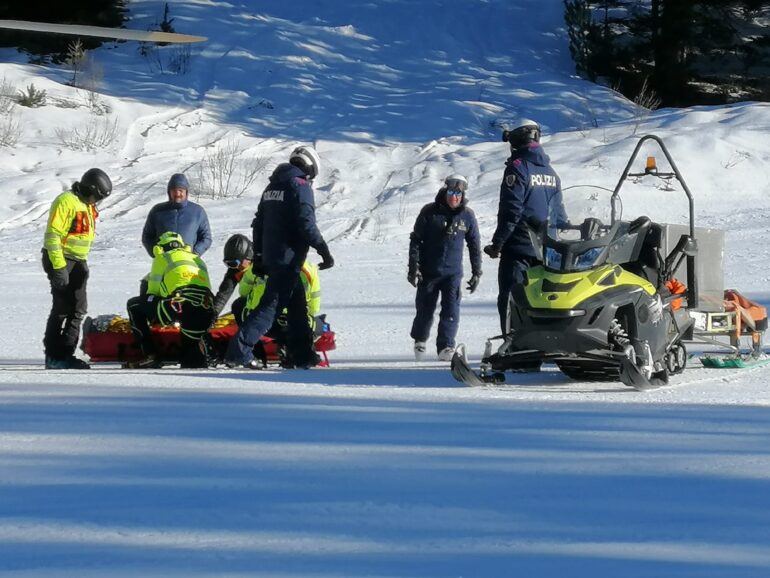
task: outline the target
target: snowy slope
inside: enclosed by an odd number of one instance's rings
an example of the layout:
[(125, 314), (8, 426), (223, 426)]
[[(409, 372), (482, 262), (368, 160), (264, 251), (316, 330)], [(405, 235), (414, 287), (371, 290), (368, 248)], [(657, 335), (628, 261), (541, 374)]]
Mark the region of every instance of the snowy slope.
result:
[[(447, 173), (465, 173), (484, 242), (492, 235), (506, 145), (498, 141), (500, 126), (521, 116), (538, 119), (546, 129), (544, 144), (566, 187), (585, 184), (613, 189), (640, 134), (662, 136), (696, 197), (697, 225), (726, 230), (725, 281), (767, 305), (770, 245), (770, 106), (760, 103), (640, 113), (620, 95), (574, 77), (561, 20), (562, 2), (528, 0), (267, 2), (168, 2), (176, 31), (210, 38), (187, 54), (170, 45), (143, 57), (133, 43), (107, 44), (93, 54), (103, 71), (97, 117), (86, 106), (90, 94), (66, 85), (72, 74), (63, 68), (32, 66), (12, 50), (0, 50), (0, 76), (14, 87), (46, 89), (49, 104), (37, 109), (12, 108), (0, 120), (20, 119), (23, 127), (16, 146), (0, 148), (0, 262), (4, 275), (0, 372), (0, 574), (19, 576), (551, 576), (767, 576), (770, 570), (768, 369), (718, 372), (692, 366), (668, 388), (640, 395), (617, 384), (572, 383), (555, 371), (510, 379), (510, 385), (477, 391), (457, 386), (443, 363), (413, 363), (409, 336), (414, 292), (405, 279), (409, 231), (420, 207), (431, 200)], [(202, 199), (216, 239), (205, 257), (214, 278), (222, 274), (221, 249), (229, 234), (247, 231), (267, 175), (297, 143), (315, 143), (325, 164), (316, 186), (319, 221), (338, 265), (322, 274), (323, 306), (339, 338), (331, 369), (304, 372), (120, 371), (109, 365), (84, 374), (43, 371), (40, 340), (51, 297), (38, 259), (51, 199), (92, 165), (112, 175), (115, 192), (102, 206), (88, 284), (91, 314), (122, 313), (150, 264), (138, 240), (148, 209), (163, 198), (169, 175), (185, 170), (200, 189), (199, 165), (216, 150), (241, 149), (241, 173), (258, 166), (257, 177), (240, 198)], [(477, 359), (487, 336), (496, 332), (496, 263), (486, 260), (480, 290), (464, 297), (460, 336)], [(624, 214), (684, 223), (684, 195), (647, 179), (624, 189)], [(76, 128), (114, 125), (116, 139), (94, 152), (64, 147), (61, 136)], [(133, 0), (129, 27), (147, 29), (162, 19), (163, 2)], [(577, 187), (566, 192), (577, 205), (607, 192)], [(184, 73), (168, 72), (181, 59)]]

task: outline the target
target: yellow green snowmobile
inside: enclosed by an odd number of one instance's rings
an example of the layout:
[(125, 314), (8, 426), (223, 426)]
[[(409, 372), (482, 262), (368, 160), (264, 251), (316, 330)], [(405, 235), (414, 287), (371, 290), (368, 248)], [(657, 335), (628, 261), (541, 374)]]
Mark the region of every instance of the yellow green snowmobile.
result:
[[(631, 221), (620, 220), (616, 211), (617, 195), (638, 150), (638, 146), (611, 199), (611, 217), (607, 223), (593, 216), (577, 224), (556, 229), (547, 223), (528, 223), (531, 241), (543, 264), (528, 269), (524, 284), (514, 287), (509, 305), (507, 329), (502, 345), (493, 353), (489, 342), (478, 374), (470, 369), (463, 345), (459, 347), (452, 361), (452, 374), (459, 380), (469, 385), (504, 382), (503, 371), (537, 371), (542, 362), (553, 362), (567, 376), (580, 380), (617, 381), (641, 390), (667, 384), (669, 375), (684, 371), (687, 359), (684, 341), (692, 339), (694, 322), (686, 309), (697, 305), (698, 296), (694, 273), (688, 277), (693, 280), (686, 289), (674, 281), (674, 273), (681, 267), (694, 272), (697, 251), (692, 196), (684, 185), (689, 204), (690, 226), (674, 243), (667, 225), (660, 225), (643, 216)], [(667, 254), (663, 254), (665, 247), (671, 247)]]

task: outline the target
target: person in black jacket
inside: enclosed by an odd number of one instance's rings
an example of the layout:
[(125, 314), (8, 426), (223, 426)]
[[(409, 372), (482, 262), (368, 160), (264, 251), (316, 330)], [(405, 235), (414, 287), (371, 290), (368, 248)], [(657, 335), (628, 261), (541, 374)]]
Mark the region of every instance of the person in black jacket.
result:
[[(224, 362), (230, 367), (241, 366), (252, 369), (261, 369), (261, 364), (254, 359), (253, 346), (270, 329), (277, 314), (287, 307), (287, 317), (289, 348), (295, 353), (294, 366), (300, 368), (313, 367), (321, 361), (313, 349), (312, 331), (309, 326), (304, 291), (299, 274), (310, 247), (314, 248), (322, 258), (319, 269), (328, 269), (334, 265), (334, 260), (317, 226), (312, 181), (320, 171), (320, 156), (311, 146), (299, 146), (291, 154), (288, 163), (282, 163), (274, 171), (260, 201), (253, 223), (254, 266), (267, 274), (265, 290), (257, 308), (250, 313), (229, 345)], [(304, 298), (292, 299), (298, 291)]]
[(523, 283), (526, 269), (539, 263), (530, 239), (526, 223), (531, 219), (541, 222), (550, 221), (553, 225), (566, 224), (567, 218), (563, 205), (560, 179), (550, 164), (550, 160), (540, 144), (541, 128), (537, 122), (525, 118), (515, 129), (503, 131), (503, 141), (510, 143), (511, 156), (507, 160), (501, 186), (496, 230), (489, 245), (484, 247), (484, 252), (493, 259), (500, 258), (498, 273), (498, 298), (497, 303), (501, 329), (504, 335), (507, 331), (507, 321), (509, 302), (514, 285)]
[(459, 325), (461, 292), (461, 283), (463, 275), (463, 244), (467, 244), (473, 273), (466, 286), (470, 294), (476, 290), (482, 273), (479, 229), (474, 213), (466, 204), (467, 179), (460, 175), (453, 175), (446, 178), (434, 201), (424, 206), (417, 217), (410, 240), (408, 272), (407, 281), (417, 288), (416, 301), (416, 313), (410, 334), (414, 341), (415, 357), (419, 360), (424, 355), (439, 295), (441, 295), (441, 306), (436, 344), (439, 360), (450, 360), (454, 352), (455, 340)]

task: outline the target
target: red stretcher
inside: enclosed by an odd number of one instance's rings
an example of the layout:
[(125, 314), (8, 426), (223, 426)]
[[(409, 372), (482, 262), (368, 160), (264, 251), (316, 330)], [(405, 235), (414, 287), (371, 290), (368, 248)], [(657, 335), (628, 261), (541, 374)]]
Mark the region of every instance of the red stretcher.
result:
[[(128, 320), (115, 315), (104, 315), (96, 318), (87, 317), (84, 323), (81, 348), (89, 357), (92, 362), (127, 362), (139, 360), (143, 354), (135, 344)], [(166, 362), (178, 361), (181, 342), (181, 333), (178, 327), (153, 325), (151, 329), (154, 342), (160, 357)], [(229, 341), (239, 329), (231, 316), (224, 316), (208, 331), (209, 337), (207, 341), (215, 357), (223, 358)], [(328, 352), (336, 349), (335, 333), (331, 330), (325, 320), (321, 318), (320, 325), (324, 329), (315, 336), (314, 349), (323, 358), (319, 366), (325, 367), (329, 366)], [(279, 364), (281, 360), (279, 343), (272, 338), (266, 336), (261, 338), (259, 346), (255, 347), (255, 353), (268, 364)]]

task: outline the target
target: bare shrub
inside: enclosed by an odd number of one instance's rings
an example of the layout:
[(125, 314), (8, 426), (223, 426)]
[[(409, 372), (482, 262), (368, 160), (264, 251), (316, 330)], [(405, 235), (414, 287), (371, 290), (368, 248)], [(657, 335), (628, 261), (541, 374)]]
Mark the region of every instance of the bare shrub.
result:
[(0, 147), (11, 147), (16, 145), (21, 138), (22, 130), (21, 118), (19, 114), (11, 113), (0, 118)]
[(15, 102), (15, 90), (11, 83), (10, 83), (4, 76), (0, 82), (0, 114), (8, 114), (13, 109)]
[(79, 86), (81, 94), (85, 102), (85, 106), (95, 114), (100, 115), (104, 115), (111, 112), (109, 105), (103, 101), (102, 96), (99, 91), (104, 75), (104, 69), (102, 65), (94, 59), (93, 55), (88, 55), (85, 59), (82, 68), (81, 78)]
[(189, 44), (188, 44), (170, 46), (167, 67), (168, 71), (174, 74), (181, 75), (185, 74), (189, 71), (192, 51)]
[(647, 119), (652, 111), (659, 107), (661, 100), (648, 84), (646, 77), (637, 95), (634, 99), (634, 127), (633, 134), (636, 134), (641, 123)]
[(245, 148), (234, 140), (229, 140), (206, 154), (196, 167), (197, 185), (196, 189), (198, 196), (215, 199), (232, 198), (237, 198), (246, 193), (267, 165), (268, 160), (262, 157), (258, 157), (248, 154)]
[(82, 127), (77, 127), (70, 129), (63, 129), (59, 128), (55, 129), (55, 134), (61, 144), (67, 148), (72, 150), (87, 151), (92, 151), (109, 147), (113, 143), (117, 140), (119, 132), (118, 128), (118, 118), (112, 120), (105, 116), (91, 115), (87, 124)]

